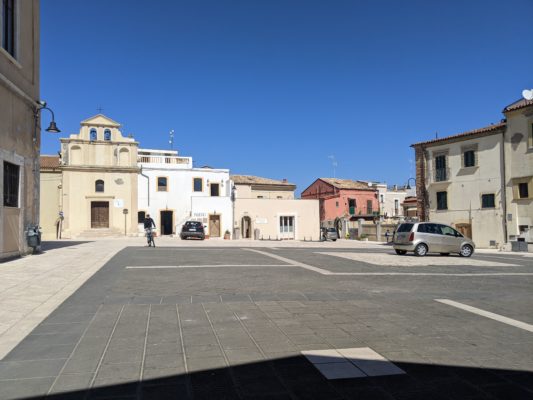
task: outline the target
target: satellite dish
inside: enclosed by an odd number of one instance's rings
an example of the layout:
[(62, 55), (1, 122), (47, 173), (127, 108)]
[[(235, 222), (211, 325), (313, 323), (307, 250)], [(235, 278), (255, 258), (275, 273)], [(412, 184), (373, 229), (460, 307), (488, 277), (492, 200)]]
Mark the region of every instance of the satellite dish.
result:
[(522, 95), (524, 99), (529, 100), (533, 100), (533, 89), (529, 90), (525, 89), (527, 90), (523, 90)]

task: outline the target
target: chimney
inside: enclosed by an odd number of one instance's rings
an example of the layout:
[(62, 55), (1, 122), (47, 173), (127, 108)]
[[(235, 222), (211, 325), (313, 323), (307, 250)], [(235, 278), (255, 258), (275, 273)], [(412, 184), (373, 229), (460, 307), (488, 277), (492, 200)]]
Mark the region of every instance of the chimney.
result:
[(285, 183), (287, 183), (287, 179), (285, 178), (283, 178), (282, 182)]

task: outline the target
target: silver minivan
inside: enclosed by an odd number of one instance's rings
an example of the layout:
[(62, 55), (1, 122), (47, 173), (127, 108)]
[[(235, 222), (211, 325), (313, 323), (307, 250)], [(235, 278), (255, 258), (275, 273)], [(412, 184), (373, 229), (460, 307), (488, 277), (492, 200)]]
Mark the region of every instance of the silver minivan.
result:
[(442, 255), (448, 255), (451, 253), (457, 253), (463, 257), (470, 257), (474, 252), (475, 246), (472, 240), (463, 236), (462, 234), (450, 226), (443, 224), (431, 222), (407, 222), (399, 225), (394, 235), (393, 247), (398, 255), (404, 255), (408, 252), (413, 252), (418, 256), (424, 256), (429, 253), (439, 253)]

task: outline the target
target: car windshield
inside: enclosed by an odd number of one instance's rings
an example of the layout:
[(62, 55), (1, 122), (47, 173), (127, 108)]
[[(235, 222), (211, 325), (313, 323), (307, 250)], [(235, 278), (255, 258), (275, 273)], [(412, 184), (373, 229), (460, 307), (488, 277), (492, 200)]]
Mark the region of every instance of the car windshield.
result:
[(330, 232), (336, 232), (335, 228), (328, 228), (327, 231)]
[(410, 223), (405, 223), (403, 224), (402, 224), (398, 227), (397, 232), (410, 232), (414, 224)]

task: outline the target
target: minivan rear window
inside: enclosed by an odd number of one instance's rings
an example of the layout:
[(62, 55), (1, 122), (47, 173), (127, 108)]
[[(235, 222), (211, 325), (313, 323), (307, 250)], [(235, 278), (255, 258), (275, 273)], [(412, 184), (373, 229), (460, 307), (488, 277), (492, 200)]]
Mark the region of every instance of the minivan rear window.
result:
[(414, 224), (410, 223), (406, 223), (402, 224), (398, 227), (397, 232), (410, 232), (413, 227)]

